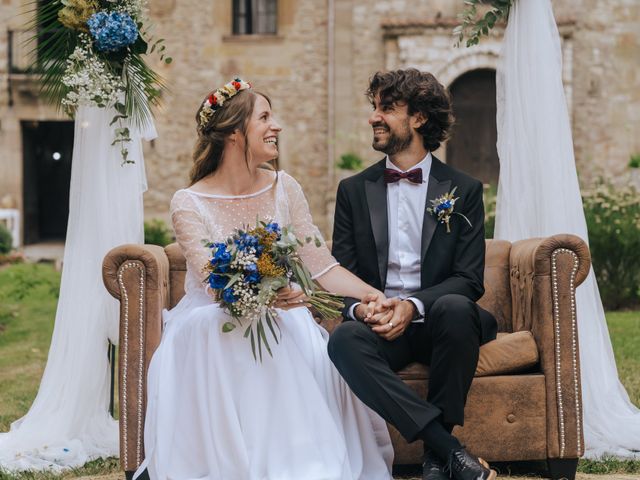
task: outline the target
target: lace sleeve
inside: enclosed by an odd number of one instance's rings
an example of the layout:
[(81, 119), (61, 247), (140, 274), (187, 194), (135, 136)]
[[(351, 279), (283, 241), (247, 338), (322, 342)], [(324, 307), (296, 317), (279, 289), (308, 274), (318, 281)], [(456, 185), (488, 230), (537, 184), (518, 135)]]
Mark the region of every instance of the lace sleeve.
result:
[(314, 279), (319, 277), (338, 264), (336, 260), (331, 254), (319, 230), (314, 224), (310, 213), (308, 204), (301, 187), (294, 178), (283, 172), (282, 177), (283, 184), (287, 197), (291, 222), (294, 228), (294, 232), (299, 239), (303, 240), (308, 237), (319, 239), (321, 243), (320, 248), (316, 246), (314, 241), (303, 246), (299, 251), (302, 259)]
[(198, 278), (205, 278), (201, 273), (204, 266), (209, 259), (209, 251), (203, 244), (203, 240), (208, 240), (208, 232), (204, 221), (193, 198), (187, 192), (181, 191), (177, 191), (172, 200), (170, 209), (173, 227), (179, 244), (186, 259), (187, 266), (187, 270), (192, 272)]

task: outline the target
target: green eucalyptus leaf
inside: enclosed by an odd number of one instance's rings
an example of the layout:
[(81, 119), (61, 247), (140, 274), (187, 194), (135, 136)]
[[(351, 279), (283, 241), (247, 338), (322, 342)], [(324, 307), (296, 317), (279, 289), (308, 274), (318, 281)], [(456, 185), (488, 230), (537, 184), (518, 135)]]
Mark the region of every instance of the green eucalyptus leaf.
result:
[(146, 54), (147, 52), (148, 45), (146, 41), (139, 35), (136, 41), (130, 47), (131, 52), (135, 54)]
[(271, 332), (272, 335), (277, 344), (279, 343), (279, 340), (273, 327), (273, 323), (276, 322), (275, 318), (272, 318), (272, 313), (268, 310), (267, 309), (266, 322), (268, 327)]
[(237, 281), (242, 277), (243, 273), (244, 272), (238, 272), (232, 276), (224, 288), (229, 288)]
[(262, 321), (260, 318), (257, 325), (258, 333), (264, 344), (270, 356), (274, 356), (273, 355), (268, 343), (263, 325)]
[(250, 339), (252, 351), (254, 358), (255, 361), (257, 361), (256, 350), (255, 339), (253, 331), (253, 329), (250, 329)]

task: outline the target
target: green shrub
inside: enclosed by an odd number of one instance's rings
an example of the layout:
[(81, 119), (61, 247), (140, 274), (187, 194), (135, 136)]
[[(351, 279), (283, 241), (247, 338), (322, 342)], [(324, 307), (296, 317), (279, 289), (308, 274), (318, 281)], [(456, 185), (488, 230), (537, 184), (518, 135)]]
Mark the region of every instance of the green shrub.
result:
[(593, 187), (583, 193), (583, 202), (589, 236), (589, 242), (593, 265), (596, 275), (603, 303), (606, 309), (615, 309), (631, 306), (640, 303), (640, 201), (639, 192), (632, 186), (615, 186), (609, 181), (600, 178)]
[(339, 169), (350, 170), (356, 171), (362, 169), (363, 165), (363, 161), (362, 161), (361, 157), (354, 153), (349, 152), (345, 154), (341, 155), (340, 160), (336, 165)]
[(173, 242), (174, 241), (172, 232), (164, 221), (160, 219), (152, 219), (152, 220), (144, 222), (144, 232), (145, 244), (155, 244), (163, 247)]
[(634, 169), (640, 168), (640, 154), (635, 154), (630, 157), (630, 161), (629, 162), (628, 167)]
[(12, 236), (11, 234), (4, 224), (0, 223), (0, 254), (5, 254), (9, 253), (12, 249)]
[(490, 184), (484, 184), (483, 192), (485, 215), (485, 239), (491, 239), (494, 237), (495, 223), (496, 212), (497, 190), (497, 186)]

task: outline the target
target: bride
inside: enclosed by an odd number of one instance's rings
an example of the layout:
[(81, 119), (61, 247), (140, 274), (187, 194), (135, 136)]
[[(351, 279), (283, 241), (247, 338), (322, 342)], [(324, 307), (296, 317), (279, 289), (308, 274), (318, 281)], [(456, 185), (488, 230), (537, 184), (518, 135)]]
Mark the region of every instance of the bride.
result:
[[(195, 149), (190, 188), (176, 191), (170, 206), (175, 233), (187, 261), (186, 295), (174, 309), (164, 312), (164, 335), (149, 367), (145, 433), (145, 459), (134, 479), (147, 471), (151, 479), (270, 480), (364, 480), (391, 479), (392, 447), (385, 422), (356, 398), (334, 368), (327, 355), (327, 331), (318, 326), (305, 305), (305, 296), (298, 290), (280, 289), (277, 301), (282, 340), (272, 348), (273, 356), (265, 355), (262, 362), (256, 362), (240, 328), (224, 334), (220, 327), (231, 318), (207, 293), (202, 270), (210, 255), (201, 240), (222, 241), (236, 228), (255, 224), (257, 218), (294, 226), (297, 237), (321, 236), (312, 221), (304, 194), (296, 180), (284, 172), (260, 167), (278, 157), (277, 141), (281, 128), (272, 114), (269, 98), (252, 90), (249, 84), (237, 79), (207, 96), (196, 115), (198, 138)], [(357, 298), (381, 294), (338, 265), (324, 244), (318, 249), (312, 242), (299, 250), (304, 263), (320, 285), (328, 291)]]

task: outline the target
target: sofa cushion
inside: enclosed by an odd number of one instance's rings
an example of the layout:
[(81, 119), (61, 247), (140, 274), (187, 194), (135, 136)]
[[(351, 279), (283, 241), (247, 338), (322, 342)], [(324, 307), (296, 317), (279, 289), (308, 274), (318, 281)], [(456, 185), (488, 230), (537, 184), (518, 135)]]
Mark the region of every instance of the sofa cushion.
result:
[[(479, 358), (475, 376), (478, 377), (507, 374), (525, 370), (532, 367), (538, 363), (539, 357), (536, 343), (530, 330), (511, 333), (498, 333), (497, 339), (487, 343), (481, 346)], [(429, 377), (428, 367), (419, 363), (412, 363), (398, 373), (404, 380), (423, 379)]]

